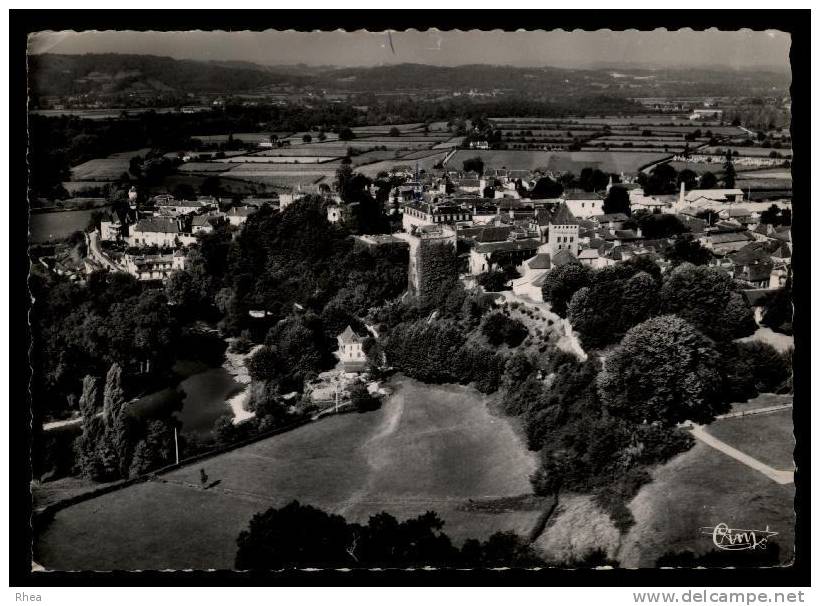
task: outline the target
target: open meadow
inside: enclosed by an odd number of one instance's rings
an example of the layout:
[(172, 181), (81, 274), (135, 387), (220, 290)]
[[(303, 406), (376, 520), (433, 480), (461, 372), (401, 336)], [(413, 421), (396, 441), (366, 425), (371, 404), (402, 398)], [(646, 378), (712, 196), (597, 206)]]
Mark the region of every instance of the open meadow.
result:
[[(679, 455), (652, 472), (653, 482), (644, 486), (629, 505), (637, 523), (621, 541), (618, 558), (622, 566), (654, 566), (657, 559), (667, 553), (689, 551), (701, 555), (714, 549), (710, 536), (699, 533), (700, 529), (724, 523), (733, 528), (771, 530), (779, 534), (771, 540), (779, 545), (781, 562), (786, 563), (792, 559), (791, 549), (794, 544), (794, 484), (780, 484), (709, 445), (698, 441), (692, 449)], [(784, 470), (791, 469), (794, 444), (792, 432), (791, 409), (779, 412), (718, 420), (705, 428), (707, 432), (763, 462)], [(775, 397), (755, 404), (779, 403), (783, 398)]]
[[(394, 392), (376, 412), (331, 417), (182, 468), (156, 478), (61, 510), (36, 540), (35, 560), (48, 569), (140, 569), (229, 568), (233, 565), (237, 537), (254, 514), (295, 499), (362, 522), (384, 509), (401, 519), (434, 510), (445, 520), (444, 531), (459, 543), (469, 537), (485, 538), (497, 530), (512, 530), (526, 535), (535, 525), (541, 511), (532, 507), (484, 509), (475, 504), (530, 493), (529, 477), (537, 463), (505, 418), (493, 416), (487, 406), (487, 397), (468, 387), (448, 385), (434, 386), (399, 377), (387, 384)], [(199, 469), (204, 469), (212, 486), (203, 490), (199, 484)]]
[(794, 444), (794, 426), (791, 408), (782, 411), (721, 419), (710, 424), (707, 429), (708, 433), (739, 450), (778, 470), (790, 470), (794, 468), (793, 454)]

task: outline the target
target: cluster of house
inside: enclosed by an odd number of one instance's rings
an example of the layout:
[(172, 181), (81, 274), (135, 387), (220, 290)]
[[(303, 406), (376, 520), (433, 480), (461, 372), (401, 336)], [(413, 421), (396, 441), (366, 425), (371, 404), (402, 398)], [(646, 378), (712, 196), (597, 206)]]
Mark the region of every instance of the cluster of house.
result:
[[(538, 200), (523, 198), (519, 195), (520, 187), (531, 188), (535, 177), (511, 171), (491, 171), (476, 184), (464, 175), (419, 179), (397, 188), (404, 232), (398, 236), (410, 244), (411, 260), (411, 286), (419, 280), (412, 258), (427, 242), (466, 242), (465, 268), (473, 276), (512, 265), (522, 276), (512, 281), (513, 292), (537, 301), (542, 301), (541, 287), (549, 270), (568, 263), (578, 263), (598, 269), (642, 255), (650, 255), (663, 267), (668, 266), (663, 253), (676, 238), (647, 239), (634, 221), (623, 213), (603, 213), (604, 198), (612, 186), (611, 180), (605, 192), (565, 191), (559, 198)], [(686, 226), (693, 237), (713, 253), (713, 264), (726, 270), (747, 288), (779, 288), (788, 276), (791, 253), (790, 228), (761, 224), (761, 215), (773, 202), (747, 202), (742, 190), (734, 188), (686, 191), (685, 185), (674, 195), (646, 195), (639, 185), (624, 179), (622, 185), (628, 191), (631, 209), (674, 215)], [(486, 184), (492, 179), (495, 196), (487, 197)], [(775, 206), (790, 209), (790, 200), (776, 200)], [(456, 189), (445, 188), (442, 183), (452, 184)]]
[(226, 211), (220, 210), (220, 200), (212, 196), (199, 196), (194, 200), (181, 200), (167, 194), (156, 195), (142, 208), (136, 208), (137, 191), (133, 186), (129, 192), (129, 206), (109, 211), (108, 215), (100, 222), (99, 237), (101, 241), (123, 242), (132, 248), (156, 248), (174, 251), (167, 254), (124, 254), (117, 263), (123, 270), (144, 281), (165, 280), (173, 270), (184, 269), (186, 256), (184, 249), (196, 243), (201, 235), (211, 233), (221, 224), (228, 224), (237, 227), (243, 225), (250, 215), (262, 204), (277, 201), (257, 198), (244, 206), (233, 207)]
[[(740, 166), (761, 167), (771, 167), (784, 165), (786, 161), (790, 158), (790, 153), (786, 152), (784, 156), (779, 155), (775, 157), (763, 156), (737, 156), (733, 158), (733, 163)], [(679, 154), (674, 155), (672, 160), (678, 162), (705, 163), (709, 164), (723, 162), (723, 156), (716, 154), (692, 153), (687, 155)]]

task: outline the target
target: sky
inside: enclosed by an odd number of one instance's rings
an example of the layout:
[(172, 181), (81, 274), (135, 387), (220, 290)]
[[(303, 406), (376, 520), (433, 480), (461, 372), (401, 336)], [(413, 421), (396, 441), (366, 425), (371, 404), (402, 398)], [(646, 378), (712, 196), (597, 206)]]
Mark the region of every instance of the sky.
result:
[(236, 32), (136, 32), (132, 31), (42, 32), (30, 35), (29, 50), (33, 53), (47, 52), (68, 54), (105, 53), (148, 54), (199, 60), (241, 60), (267, 65), (294, 65), (369, 66), (402, 63), (417, 63), (450, 66), (476, 63), (519, 66), (550, 66), (576, 68), (638, 64), (660, 67), (717, 66), (741, 69), (763, 67), (789, 68), (790, 35), (782, 32), (741, 30), (730, 32), (716, 30), (694, 31), (687, 29), (675, 31), (546, 31), (407, 31), (386, 33), (362, 31), (304, 32), (290, 31)]

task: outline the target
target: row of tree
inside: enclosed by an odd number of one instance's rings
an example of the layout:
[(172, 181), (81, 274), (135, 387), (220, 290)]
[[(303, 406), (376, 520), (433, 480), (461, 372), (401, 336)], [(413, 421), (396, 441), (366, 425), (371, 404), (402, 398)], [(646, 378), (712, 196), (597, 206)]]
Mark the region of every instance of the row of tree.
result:
[(596, 270), (577, 264), (569, 264), (555, 269), (548, 274), (543, 285), (544, 298), (558, 315), (566, 315), (585, 347), (599, 348), (618, 341), (631, 327), (659, 314), (675, 314), (690, 322), (709, 337), (719, 341), (725, 341), (750, 335), (756, 328), (753, 315), (739, 288), (729, 275), (717, 268), (682, 263), (662, 278), (660, 268), (651, 260), (644, 257), (636, 257), (626, 262)]
[(109, 481), (138, 476), (174, 461), (174, 427), (172, 418), (141, 421), (129, 415), (125, 409), (125, 394), (122, 387), (122, 370), (117, 364), (113, 364), (106, 375), (101, 408), (99, 402), (97, 379), (89, 374), (83, 379), (83, 391), (79, 403), (82, 416), (82, 434), (75, 439), (75, 465), (80, 475), (95, 481)]
[(235, 567), (240, 570), (271, 570), (315, 568), (403, 568), (432, 566), (468, 568), (477, 567), (532, 567), (545, 564), (524, 538), (510, 532), (497, 532), (484, 541), (469, 538), (459, 550), (443, 531), (444, 521), (433, 511), (402, 521), (385, 512), (371, 516), (366, 524), (351, 523), (340, 516), (294, 501), (283, 507), (270, 509), (255, 515), (238, 537)]

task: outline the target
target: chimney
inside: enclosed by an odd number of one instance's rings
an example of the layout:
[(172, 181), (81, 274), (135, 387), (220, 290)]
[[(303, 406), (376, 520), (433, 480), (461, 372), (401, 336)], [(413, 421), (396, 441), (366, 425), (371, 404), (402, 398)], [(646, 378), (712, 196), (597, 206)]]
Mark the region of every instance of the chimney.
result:
[(638, 238), (642, 238), (642, 230), (639, 226), (636, 231), (637, 236)]

